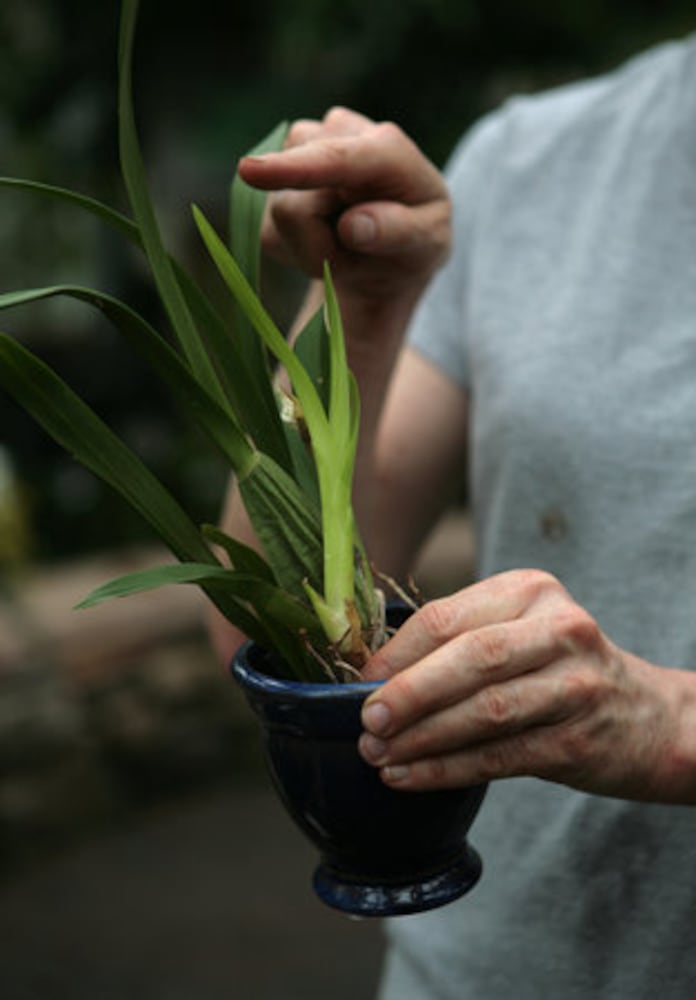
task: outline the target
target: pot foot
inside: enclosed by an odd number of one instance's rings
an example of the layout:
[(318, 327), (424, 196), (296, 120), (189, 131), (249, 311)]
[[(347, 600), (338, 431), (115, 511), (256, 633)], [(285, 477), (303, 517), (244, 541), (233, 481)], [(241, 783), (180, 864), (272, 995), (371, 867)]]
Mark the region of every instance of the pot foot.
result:
[(412, 914), (429, 910), (448, 904), (469, 892), (479, 880), (483, 868), (478, 852), (467, 844), (458, 858), (444, 869), (406, 880), (392, 880), (376, 881), (353, 879), (337, 870), (327, 863), (322, 863), (315, 871), (313, 883), (314, 891), (322, 902), (346, 913), (363, 916), (385, 917)]

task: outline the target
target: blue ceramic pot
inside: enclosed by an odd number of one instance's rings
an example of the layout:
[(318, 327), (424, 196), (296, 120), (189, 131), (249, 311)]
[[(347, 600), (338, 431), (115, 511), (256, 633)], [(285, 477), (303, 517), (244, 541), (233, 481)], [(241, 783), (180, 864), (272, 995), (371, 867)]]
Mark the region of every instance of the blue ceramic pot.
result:
[(466, 836), (485, 794), (485, 785), (460, 790), (413, 793), (393, 790), (383, 784), (376, 769), (364, 763), (356, 744), (361, 733), (360, 712), (364, 700), (380, 683), (325, 684), (280, 680), (263, 673), (267, 652), (248, 642), (233, 659), (232, 672), (262, 724), (267, 764), (278, 792), (292, 819), (320, 851), (321, 861), (314, 875), (314, 890), (323, 902), (342, 911), (367, 916), (399, 915), (428, 910), (448, 903), (468, 892), (478, 880), (482, 869), (479, 856), (467, 843)]

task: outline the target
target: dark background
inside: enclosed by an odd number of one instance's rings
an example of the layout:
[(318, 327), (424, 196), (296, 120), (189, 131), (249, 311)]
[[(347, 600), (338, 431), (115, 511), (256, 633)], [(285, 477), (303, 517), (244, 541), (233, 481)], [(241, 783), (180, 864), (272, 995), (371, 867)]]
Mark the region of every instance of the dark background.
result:
[[(531, 91), (604, 70), (651, 43), (682, 35), (696, 26), (692, 0), (612, 0), (526, 0), (307, 0), (293, 4), (272, 0), (249, 3), (142, 3), (136, 57), (136, 100), (142, 138), (155, 197), (168, 238), (180, 253), (191, 254), (194, 240), (187, 206), (194, 199), (221, 216), (236, 158), (281, 119), (320, 115), (331, 103), (350, 105), (373, 117), (397, 120), (440, 165), (466, 126), (512, 92)], [(79, 189), (124, 209), (117, 167), (115, 104), (115, 60), (119, 4), (113, 0), (5, 0), (0, 9), (0, 173), (25, 176)], [(169, 411), (169, 403), (112, 332), (78, 304), (56, 302), (0, 319), (1, 326), (21, 335), (79, 389), (179, 494), (198, 520), (215, 516), (226, 473)], [(59, 452), (6, 397), (0, 397), (0, 443), (12, 453), (22, 492), (27, 555), (47, 559), (148, 537), (134, 516), (108, 491)], [(83, 215), (27, 195), (0, 191), (0, 291), (65, 280), (105, 287), (148, 309), (147, 293), (139, 267), (112, 236)]]

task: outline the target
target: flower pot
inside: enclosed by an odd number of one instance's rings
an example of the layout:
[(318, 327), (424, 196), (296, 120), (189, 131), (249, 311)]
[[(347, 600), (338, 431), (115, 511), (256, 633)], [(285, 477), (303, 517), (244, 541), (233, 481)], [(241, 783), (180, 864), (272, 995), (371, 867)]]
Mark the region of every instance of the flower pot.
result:
[(361, 731), (360, 712), (364, 699), (380, 682), (325, 684), (280, 680), (263, 672), (268, 653), (252, 643), (245, 644), (235, 658), (231, 669), (262, 725), (267, 763), (278, 793), (293, 820), (320, 851), (321, 860), (313, 879), (314, 891), (323, 902), (345, 912), (368, 916), (400, 915), (427, 910), (449, 903), (472, 889), (481, 874), (481, 860), (465, 838), (485, 794), (485, 785), (451, 791), (413, 792), (396, 791), (383, 784), (376, 769), (366, 764), (356, 750)]

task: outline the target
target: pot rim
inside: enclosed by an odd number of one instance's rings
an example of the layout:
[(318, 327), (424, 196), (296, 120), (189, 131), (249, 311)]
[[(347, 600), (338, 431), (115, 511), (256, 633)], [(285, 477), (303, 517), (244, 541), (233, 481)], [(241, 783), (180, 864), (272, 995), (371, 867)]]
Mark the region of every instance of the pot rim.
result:
[(344, 683), (304, 681), (278, 678), (265, 674), (251, 666), (248, 661), (248, 653), (254, 643), (248, 640), (238, 650), (231, 663), (231, 673), (243, 686), (252, 691), (261, 692), (268, 696), (286, 696), (290, 694), (306, 699), (315, 700), (325, 699), (329, 696), (336, 700), (350, 700), (358, 697), (362, 699), (384, 684), (384, 680), (364, 681), (353, 681)]

